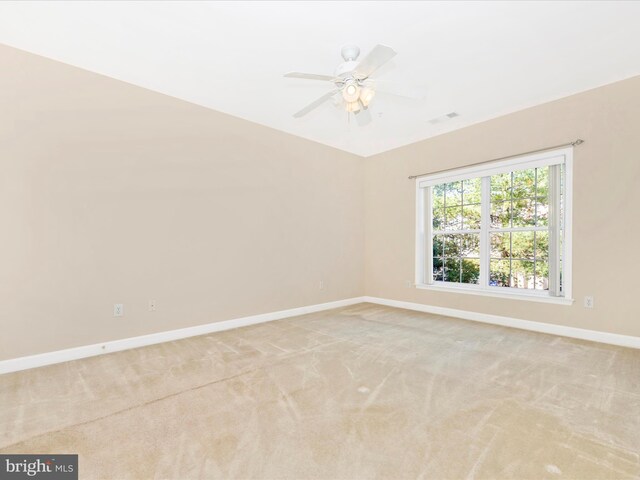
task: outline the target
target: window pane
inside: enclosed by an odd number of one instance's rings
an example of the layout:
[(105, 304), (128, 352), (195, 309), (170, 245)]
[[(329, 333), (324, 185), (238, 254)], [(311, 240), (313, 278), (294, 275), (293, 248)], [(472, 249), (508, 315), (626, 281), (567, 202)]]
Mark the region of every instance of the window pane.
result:
[(445, 184), (445, 192), (446, 206), (450, 206), (461, 205), (462, 201), (462, 182), (458, 181), (459, 182), (454, 182)]
[(544, 260), (548, 259), (549, 255), (549, 236), (548, 232), (536, 232), (536, 247), (535, 252), (536, 260), (541, 261), (539, 260)]
[(490, 182), (491, 188), (491, 203), (498, 203), (510, 200), (511, 196), (511, 174), (507, 173), (505, 174), (493, 175)]
[(491, 203), (491, 228), (510, 228), (510, 215), (511, 201), (503, 202)]
[(524, 227), (535, 226), (535, 200), (531, 199), (514, 199), (513, 204), (513, 220), (512, 227)]
[(549, 286), (548, 284), (549, 272), (548, 263), (541, 261), (536, 261), (535, 270), (536, 277), (535, 282), (535, 289), (540, 290), (548, 290)]
[(445, 212), (444, 208), (438, 208), (433, 210), (433, 229), (436, 230), (443, 230), (444, 228), (444, 220)]
[(442, 256), (449, 257), (460, 257), (460, 249), (459, 242), (460, 240), (459, 235), (444, 235), (444, 255)]
[(481, 203), (481, 178), (476, 178), (472, 179), (464, 180), (463, 185), (463, 204), (477, 204)]
[(513, 232), (511, 239), (512, 244), (511, 251), (511, 257), (521, 259), (529, 259), (533, 260), (534, 254), (534, 232)]
[(440, 208), (444, 208), (444, 193), (445, 191), (444, 184), (439, 184), (441, 185), (436, 185), (432, 187), (432, 207), (434, 210)]
[(444, 281), (449, 282), (460, 283), (460, 258), (445, 258)]
[(548, 217), (549, 213), (548, 198), (546, 197), (538, 197), (536, 200), (536, 215), (537, 219), (536, 226), (548, 226)]
[(440, 257), (444, 256), (444, 236), (442, 235), (437, 235), (433, 236), (433, 256), (436, 257)]
[(445, 221), (445, 230), (458, 230), (462, 228), (462, 207), (447, 207), (445, 214), (446, 214)]
[(535, 169), (530, 169), (526, 170), (514, 171), (513, 174), (512, 193), (514, 199), (518, 199), (535, 197)]
[(549, 167), (536, 168), (537, 174), (537, 183), (536, 196), (543, 197), (548, 197), (549, 175)]
[(434, 281), (441, 281), (443, 280), (444, 270), (443, 259), (439, 257), (434, 257), (433, 260), (433, 277)]
[(511, 284), (512, 288), (533, 289), (534, 285), (533, 278), (533, 273), (534, 265), (532, 261), (526, 261), (512, 260), (511, 271)]
[(480, 234), (460, 234), (460, 256), (465, 257), (474, 257), (479, 258), (480, 254)]
[(481, 217), (481, 205), (467, 205), (463, 207), (463, 229), (480, 229)]
[(491, 259), (490, 264), (490, 275), (489, 284), (492, 286), (505, 287), (509, 287), (510, 264), (510, 260), (501, 260)]
[(478, 259), (462, 259), (461, 265), (462, 265), (461, 279), (461, 283), (472, 284), (479, 284), (480, 260)]
[(510, 233), (493, 233), (490, 235), (491, 245), (491, 258), (509, 258), (511, 254), (510, 251)]

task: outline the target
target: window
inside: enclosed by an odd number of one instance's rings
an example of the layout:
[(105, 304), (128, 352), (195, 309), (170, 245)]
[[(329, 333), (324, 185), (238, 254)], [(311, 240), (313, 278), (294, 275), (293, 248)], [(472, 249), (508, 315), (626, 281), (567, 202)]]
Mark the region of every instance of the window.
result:
[(570, 303), (571, 192), (572, 149), (568, 148), (417, 178), (417, 251), (416, 284), (420, 287), (489, 295), (514, 297), (561, 303)]

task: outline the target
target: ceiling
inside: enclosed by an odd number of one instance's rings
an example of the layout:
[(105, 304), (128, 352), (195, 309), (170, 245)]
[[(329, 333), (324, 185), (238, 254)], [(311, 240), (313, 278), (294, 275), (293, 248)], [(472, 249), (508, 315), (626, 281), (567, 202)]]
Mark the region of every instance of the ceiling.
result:
[[(640, 2), (148, 2), (46, 2), (0, 2), (0, 42), (182, 99), (366, 157), (517, 110), (640, 74)], [(281, 77), (291, 70), (331, 75), (341, 60), (340, 47), (348, 42), (359, 45), (363, 55), (377, 43), (392, 46), (399, 54), (373, 76), (426, 89), (427, 97), (419, 102), (379, 93), (370, 106), (374, 121), (362, 128), (329, 101), (300, 120), (291, 115), (331, 88), (322, 82)], [(434, 125), (428, 121), (455, 111), (459, 116)]]

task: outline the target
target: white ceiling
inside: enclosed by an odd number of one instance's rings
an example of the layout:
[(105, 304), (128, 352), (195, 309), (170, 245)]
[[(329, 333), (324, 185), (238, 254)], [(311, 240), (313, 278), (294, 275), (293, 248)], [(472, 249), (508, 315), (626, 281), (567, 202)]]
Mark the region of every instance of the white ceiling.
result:
[[(363, 156), (368, 156), (523, 108), (640, 74), (640, 2), (222, 2), (46, 2), (0, 2), (0, 42), (221, 111)], [(329, 102), (301, 119), (292, 119), (292, 114), (330, 89), (330, 84), (281, 77), (291, 70), (331, 74), (341, 60), (340, 47), (347, 42), (360, 45), (363, 55), (377, 43), (392, 46), (399, 54), (377, 73), (378, 78), (426, 88), (427, 99), (420, 102), (379, 94), (372, 103), (373, 122), (362, 128)], [(429, 124), (430, 119), (454, 111), (461, 116), (437, 125)]]

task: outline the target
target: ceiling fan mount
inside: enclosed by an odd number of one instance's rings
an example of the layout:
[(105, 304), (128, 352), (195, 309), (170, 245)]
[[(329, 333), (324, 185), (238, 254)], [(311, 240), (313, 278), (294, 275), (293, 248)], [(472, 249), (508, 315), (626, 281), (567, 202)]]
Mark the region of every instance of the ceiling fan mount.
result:
[(335, 71), (335, 76), (338, 77), (346, 76), (356, 68), (358, 63), (357, 60), (360, 54), (360, 48), (355, 45), (346, 45), (341, 48), (341, 55), (344, 60), (344, 62), (338, 65)]
[[(390, 47), (382, 45), (377, 45), (359, 62), (360, 48), (355, 45), (348, 44), (341, 47), (341, 54), (344, 62), (338, 65), (333, 75), (312, 74), (297, 72), (291, 72), (284, 75), (285, 77), (311, 80), (328, 81), (332, 83), (335, 88), (294, 114), (294, 118), (299, 118), (307, 114), (327, 101), (333, 98), (335, 103), (342, 104), (346, 111), (355, 114), (359, 125), (367, 125), (371, 120), (371, 116), (368, 110), (369, 105), (377, 91), (384, 92), (385, 88), (383, 84), (370, 78), (372, 74), (396, 55), (395, 51)], [(404, 91), (402, 87), (387, 89), (387, 93), (415, 98), (412, 94), (398, 93)], [(336, 102), (339, 94), (342, 98)]]
[(341, 49), (341, 54), (345, 62), (353, 61), (357, 60), (360, 53), (360, 49), (357, 45), (344, 45)]

